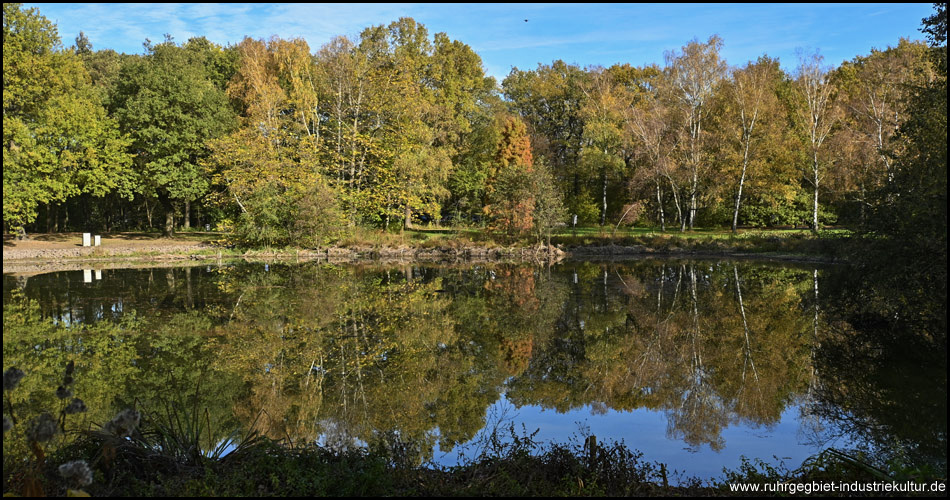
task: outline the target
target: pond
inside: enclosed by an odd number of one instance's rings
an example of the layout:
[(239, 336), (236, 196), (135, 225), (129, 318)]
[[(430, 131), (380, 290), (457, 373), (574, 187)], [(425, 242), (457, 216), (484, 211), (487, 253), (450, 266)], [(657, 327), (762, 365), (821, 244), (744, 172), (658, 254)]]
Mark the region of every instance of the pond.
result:
[[(503, 436), (532, 434), (539, 442), (580, 443), (591, 433), (601, 443), (620, 442), (643, 453), (643, 460), (663, 463), (680, 477), (719, 478), (723, 468), (739, 468), (743, 456), (795, 468), (806, 458), (826, 448), (881, 450), (886, 446), (946, 460), (946, 357), (902, 339), (867, 331), (841, 311), (853, 278), (845, 267), (747, 261), (646, 259), (620, 262), (566, 262), (551, 266), (499, 264), (453, 266), (242, 263), (192, 267), (68, 271), (29, 276), (4, 275), (4, 369), (15, 365), (29, 374), (11, 395), (19, 411), (27, 414), (59, 404), (54, 394), (67, 361), (76, 361), (74, 393), (90, 408), (77, 425), (102, 424), (124, 406), (159, 411), (171, 404), (206, 410), (215, 443), (235, 429), (252, 427), (273, 438), (335, 446), (362, 446), (384, 438), (414, 444), (419, 460), (450, 466), (483, 450), (493, 430)], [(14, 445), (4, 439), (4, 454), (18, 452)]]

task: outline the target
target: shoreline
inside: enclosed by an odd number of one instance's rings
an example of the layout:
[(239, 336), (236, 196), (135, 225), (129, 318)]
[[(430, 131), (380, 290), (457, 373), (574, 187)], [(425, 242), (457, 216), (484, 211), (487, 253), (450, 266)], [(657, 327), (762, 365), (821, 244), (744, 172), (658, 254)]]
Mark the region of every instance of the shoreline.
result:
[(767, 251), (756, 251), (755, 247), (732, 249), (685, 248), (675, 247), (658, 249), (637, 245), (534, 246), (489, 247), (476, 245), (429, 247), (329, 247), (315, 250), (295, 249), (236, 251), (206, 244), (180, 245), (170, 244), (136, 248), (123, 247), (105, 248), (99, 247), (67, 248), (17, 249), (3, 248), (3, 273), (28, 276), (51, 272), (90, 269), (110, 269), (152, 267), (175, 267), (197, 265), (220, 264), (227, 261), (270, 262), (326, 262), (332, 264), (388, 264), (423, 263), (440, 264), (529, 262), (539, 264), (551, 264), (563, 261), (618, 261), (636, 259), (723, 259), (759, 260), (804, 263), (837, 264), (844, 261), (832, 255), (817, 255)]

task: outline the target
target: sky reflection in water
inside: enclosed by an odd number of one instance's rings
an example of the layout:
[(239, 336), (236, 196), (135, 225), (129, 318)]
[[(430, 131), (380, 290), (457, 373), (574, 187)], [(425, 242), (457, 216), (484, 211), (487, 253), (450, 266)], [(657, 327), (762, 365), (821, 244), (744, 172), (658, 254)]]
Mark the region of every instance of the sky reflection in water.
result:
[[(549, 268), (510, 265), (361, 267), (243, 264), (233, 266), (102, 271), (103, 279), (86, 282), (80, 270), (21, 278), (4, 275), (4, 308), (24, 308), (24, 297), (38, 301), (32, 313), (65, 325), (118, 324), (120, 342), (109, 343), (92, 331), (82, 341), (106, 342), (99, 350), (120, 352), (107, 362), (118, 364), (96, 377), (104, 379), (84, 389), (103, 392), (86, 401), (129, 401), (128, 386), (108, 379), (114, 371), (138, 371), (140, 399), (157, 401), (168, 387), (190, 392), (200, 378), (208, 388), (206, 401), (224, 434), (235, 426), (249, 425), (262, 407), (269, 412), (262, 422), (264, 434), (330, 443), (364, 443), (392, 432), (423, 443), (420, 459), (446, 465), (457, 463), (459, 451), (472, 458), (489, 427), (514, 425), (517, 433), (538, 431), (536, 441), (581, 444), (588, 433), (604, 445), (616, 440), (644, 453), (643, 462), (661, 462), (688, 477), (711, 478), (740, 465), (740, 455), (794, 468), (826, 446), (847, 447), (851, 444), (832, 421), (816, 414), (804, 419), (823, 388), (814, 370), (815, 336), (826, 330), (826, 320), (815, 303), (815, 267), (746, 262), (648, 260), (623, 263), (565, 263)], [(28, 350), (36, 345), (37, 325), (8, 324), (5, 313), (4, 359), (30, 368)], [(835, 270), (820, 269), (818, 286), (827, 286)], [(137, 319), (132, 332), (123, 332), (122, 324), (133, 310)], [(46, 343), (54, 350), (74, 332)]]

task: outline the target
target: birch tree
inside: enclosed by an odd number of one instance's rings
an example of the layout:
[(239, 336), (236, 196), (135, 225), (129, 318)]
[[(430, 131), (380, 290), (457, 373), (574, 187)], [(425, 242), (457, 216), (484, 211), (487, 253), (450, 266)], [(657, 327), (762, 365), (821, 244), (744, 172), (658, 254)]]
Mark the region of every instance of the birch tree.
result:
[(733, 105), (730, 121), (734, 124), (734, 130), (738, 137), (732, 143), (737, 147), (735, 151), (739, 165), (739, 173), (735, 196), (731, 230), (736, 233), (744, 186), (752, 166), (757, 158), (763, 139), (761, 131), (763, 127), (762, 121), (773, 119), (778, 103), (774, 86), (780, 75), (778, 61), (763, 56), (755, 63), (750, 62), (743, 68), (738, 68), (733, 71), (732, 78), (727, 87), (728, 97)]
[(610, 70), (598, 67), (590, 70), (590, 76), (581, 87), (585, 97), (585, 103), (580, 112), (584, 120), (583, 136), (585, 145), (581, 151), (581, 160), (589, 172), (598, 178), (600, 190), (600, 226), (606, 223), (608, 189), (608, 179), (622, 172), (624, 164), (621, 148), (623, 141), (623, 111), (629, 107), (629, 94), (615, 82)]
[(666, 230), (666, 219), (664, 207), (664, 187), (668, 183), (673, 195), (678, 214), (681, 212), (677, 190), (671, 174), (671, 157), (675, 144), (673, 140), (676, 136), (670, 132), (674, 124), (669, 103), (664, 99), (663, 82), (658, 79), (653, 87), (640, 95), (638, 100), (626, 109), (624, 113), (625, 134), (633, 138), (636, 145), (636, 155), (641, 166), (631, 177), (631, 183), (652, 182), (657, 206), (658, 217), (662, 231)]
[(797, 72), (796, 84), (804, 105), (799, 107), (801, 124), (805, 129), (805, 137), (807, 142), (809, 161), (805, 169), (805, 179), (813, 188), (812, 231), (817, 232), (819, 228), (818, 214), (819, 200), (819, 189), (826, 172), (822, 148), (839, 117), (839, 110), (835, 102), (836, 90), (829, 78), (829, 70), (822, 65), (823, 57), (816, 52), (809, 55), (800, 54), (800, 61)]
[(694, 227), (698, 204), (698, 200), (701, 177), (708, 168), (708, 163), (704, 158), (704, 144), (707, 135), (703, 127), (710, 109), (708, 104), (726, 73), (728, 65), (718, 56), (724, 41), (717, 35), (713, 35), (704, 44), (695, 39), (682, 48), (682, 54), (672, 51), (665, 54), (667, 66), (670, 70), (676, 97), (685, 115), (685, 131), (687, 135), (687, 142), (685, 150), (685, 162), (690, 173), (688, 219), (690, 230)]

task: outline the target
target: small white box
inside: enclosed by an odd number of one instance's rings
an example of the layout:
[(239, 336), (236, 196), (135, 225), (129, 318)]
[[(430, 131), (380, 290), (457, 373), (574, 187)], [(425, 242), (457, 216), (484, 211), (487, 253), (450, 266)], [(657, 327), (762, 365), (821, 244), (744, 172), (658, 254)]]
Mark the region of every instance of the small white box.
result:
[(95, 235), (94, 238), (94, 246), (100, 246), (101, 244), (101, 236), (99, 235)]
[(87, 247), (91, 246), (91, 233), (83, 233), (83, 247)]

